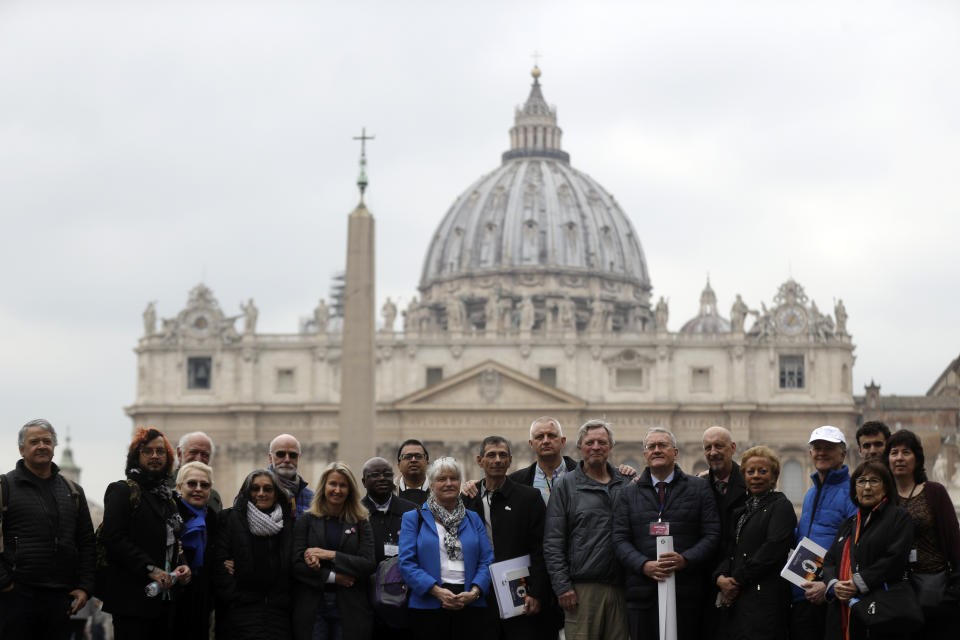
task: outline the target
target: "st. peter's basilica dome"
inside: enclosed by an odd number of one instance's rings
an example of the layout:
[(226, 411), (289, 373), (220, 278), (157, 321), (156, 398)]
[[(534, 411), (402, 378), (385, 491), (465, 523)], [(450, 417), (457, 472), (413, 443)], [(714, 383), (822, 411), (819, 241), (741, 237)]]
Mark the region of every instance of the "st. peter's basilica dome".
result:
[(618, 311), (607, 310), (616, 328), (624, 328), (636, 322), (649, 315), (650, 278), (641, 245), (633, 225), (614, 199), (598, 182), (569, 165), (569, 154), (561, 149), (562, 130), (557, 126), (556, 110), (545, 102), (539, 81), (540, 70), (534, 67), (532, 88), (526, 103), (515, 111), (515, 124), (510, 130), (511, 149), (503, 153), (501, 166), (475, 182), (459, 196), (437, 228), (424, 261), (420, 287), (425, 303), (440, 301), (455, 292), (470, 307), (469, 298), (476, 298), (477, 287), (490, 289), (493, 280), (500, 291), (519, 297), (531, 295), (516, 284), (536, 278), (542, 295), (533, 294), (538, 309), (545, 297), (567, 296), (575, 301), (581, 312), (601, 301), (617, 307)]

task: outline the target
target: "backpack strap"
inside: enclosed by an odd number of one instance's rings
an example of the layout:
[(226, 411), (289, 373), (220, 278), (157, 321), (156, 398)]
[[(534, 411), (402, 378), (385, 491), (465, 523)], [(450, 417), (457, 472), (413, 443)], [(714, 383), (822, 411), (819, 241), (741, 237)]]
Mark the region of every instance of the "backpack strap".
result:
[(71, 498), (73, 499), (74, 505), (78, 512), (80, 511), (80, 492), (78, 486), (71, 480), (61, 474), (57, 474), (66, 484), (70, 493)]

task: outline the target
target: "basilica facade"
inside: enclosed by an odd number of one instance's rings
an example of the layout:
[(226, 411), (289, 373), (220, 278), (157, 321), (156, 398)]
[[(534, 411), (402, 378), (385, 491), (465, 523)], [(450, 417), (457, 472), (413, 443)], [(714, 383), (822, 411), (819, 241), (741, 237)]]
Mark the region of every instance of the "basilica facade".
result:
[[(700, 440), (704, 428), (718, 423), (731, 429), (741, 451), (755, 442), (770, 445), (782, 455), (781, 486), (792, 500), (800, 501), (812, 471), (805, 441), (813, 427), (828, 423), (843, 429), (851, 442), (859, 414), (852, 393), (853, 348), (842, 300), (831, 312), (822, 312), (797, 281), (770, 282), (770, 299), (746, 302), (739, 297), (725, 314), (709, 281), (701, 293), (699, 314), (681, 323), (671, 319), (665, 298), (652, 301), (652, 283), (639, 237), (628, 215), (600, 184), (571, 165), (554, 109), (544, 99), (536, 67), (528, 99), (517, 109), (500, 165), (466, 188), (439, 222), (424, 259), (418, 294), (403, 311), (386, 299), (375, 339), (376, 436), (369, 453), (394, 459), (396, 444), (409, 437), (423, 440), (432, 456), (452, 455), (466, 462), (469, 475), (478, 475), (472, 461), (481, 438), (496, 433), (513, 441), (515, 467), (533, 460), (526, 443), (530, 421), (544, 413), (558, 417), (570, 439), (565, 453), (573, 456), (577, 425), (597, 416), (611, 421), (617, 442), (612, 459), (643, 468), (641, 439), (649, 427), (669, 427), (680, 441), (680, 463), (688, 472), (704, 468)], [(297, 333), (267, 334), (256, 332), (258, 311), (252, 299), (242, 307), (242, 323), (224, 313), (210, 288), (201, 283), (190, 292), (186, 305), (175, 317), (159, 318), (152, 303), (144, 313), (144, 334), (137, 345), (138, 377), (136, 401), (125, 410), (136, 425), (154, 425), (175, 439), (190, 430), (206, 430), (218, 444), (213, 466), (220, 492), (231, 496), (248, 470), (266, 463), (268, 443), (277, 433), (293, 433), (305, 446), (301, 474), (310, 481), (338, 454), (342, 340), (331, 305), (322, 301)]]

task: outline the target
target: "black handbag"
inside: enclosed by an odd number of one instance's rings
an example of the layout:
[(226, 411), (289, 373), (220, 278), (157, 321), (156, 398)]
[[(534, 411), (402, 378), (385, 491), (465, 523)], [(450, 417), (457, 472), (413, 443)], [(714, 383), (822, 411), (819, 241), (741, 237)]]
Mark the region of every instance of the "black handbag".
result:
[(885, 590), (876, 590), (861, 596), (857, 602), (852, 605), (852, 613), (858, 622), (870, 628), (882, 625), (885, 630), (893, 631), (898, 630), (917, 629), (924, 621), (922, 610), (912, 586), (906, 580), (891, 584)]
[(923, 607), (934, 607), (938, 605), (943, 601), (948, 584), (949, 578), (947, 570), (943, 570), (936, 573), (920, 573), (914, 572), (910, 574), (910, 580), (918, 599), (919, 604)]

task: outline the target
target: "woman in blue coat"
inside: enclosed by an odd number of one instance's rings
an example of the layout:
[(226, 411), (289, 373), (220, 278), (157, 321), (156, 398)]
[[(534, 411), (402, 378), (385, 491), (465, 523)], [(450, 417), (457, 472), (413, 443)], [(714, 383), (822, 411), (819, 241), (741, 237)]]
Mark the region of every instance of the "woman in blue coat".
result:
[(441, 457), (430, 464), (427, 470), (430, 494), (425, 504), (418, 509), (404, 514), (400, 535), (399, 564), (401, 573), (410, 590), (409, 622), (416, 638), (425, 640), (446, 637), (468, 640), (481, 638), (484, 620), (482, 608), (486, 605), (484, 597), (490, 586), (489, 564), (493, 561), (493, 554), (484, 524), (477, 513), (465, 509), (459, 492), (464, 471), (459, 462), (449, 457)]

